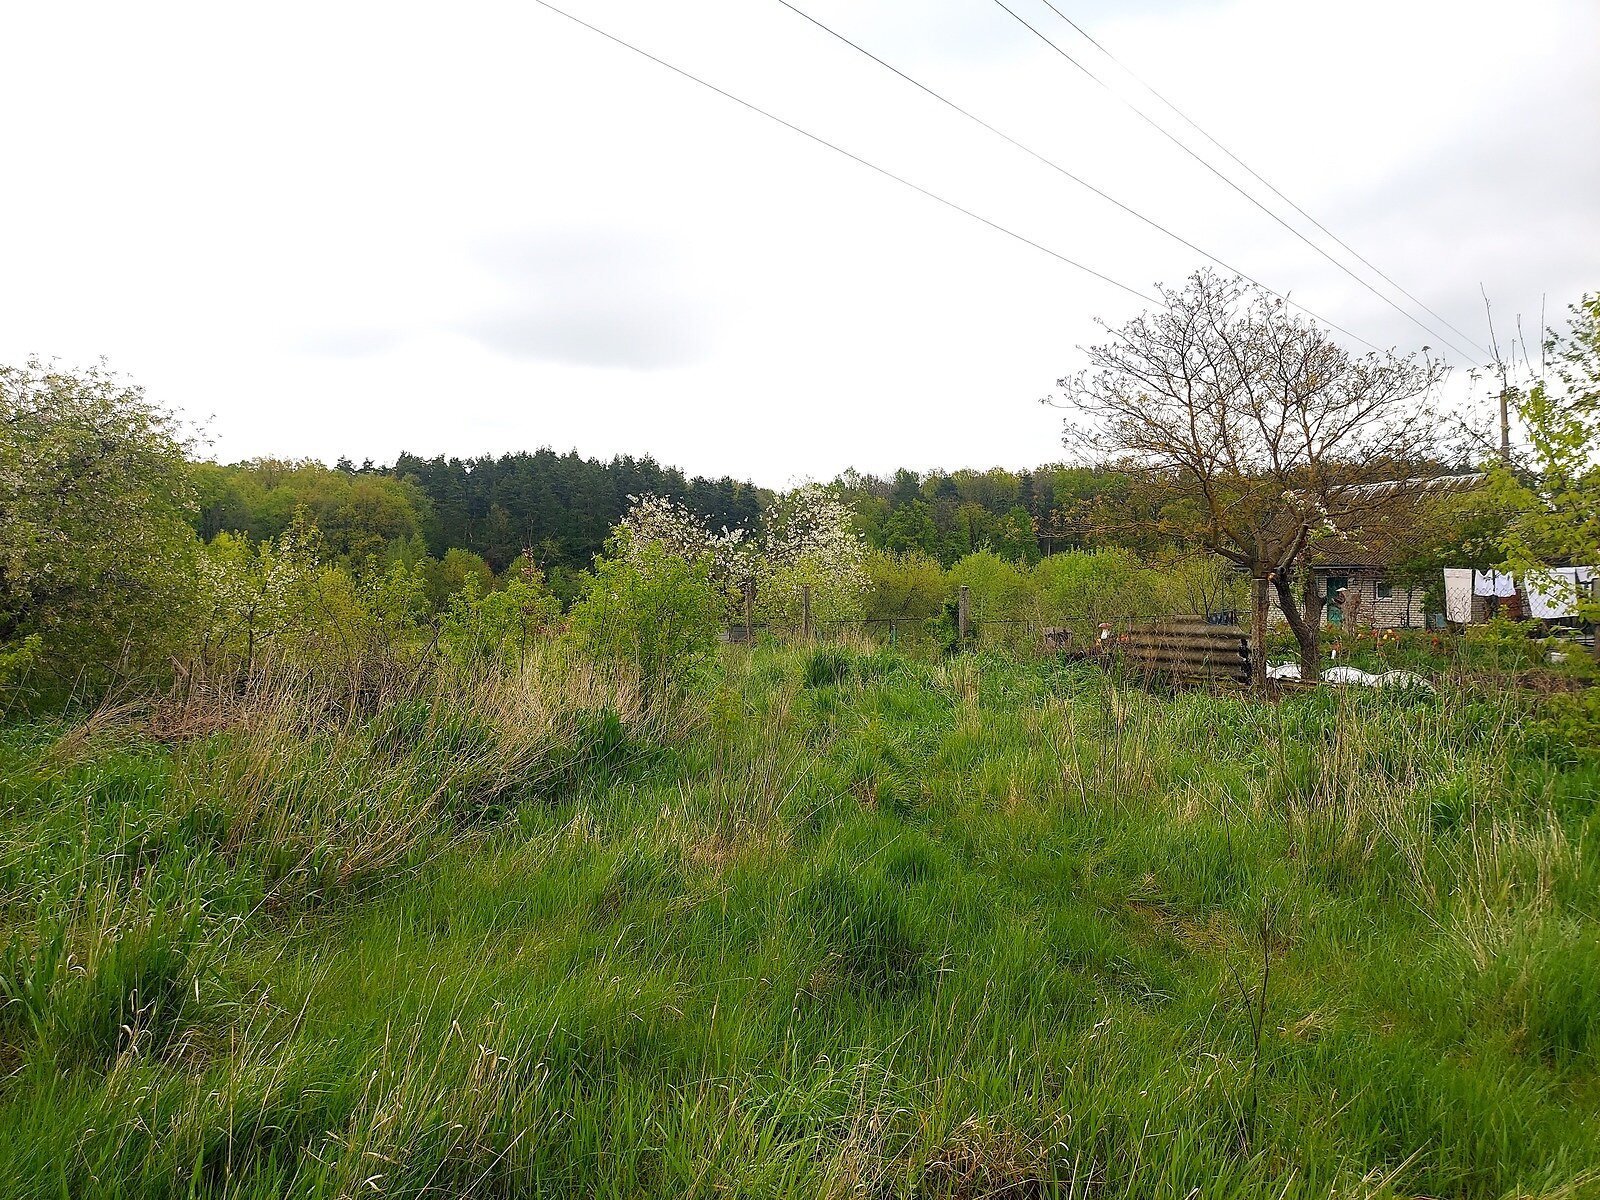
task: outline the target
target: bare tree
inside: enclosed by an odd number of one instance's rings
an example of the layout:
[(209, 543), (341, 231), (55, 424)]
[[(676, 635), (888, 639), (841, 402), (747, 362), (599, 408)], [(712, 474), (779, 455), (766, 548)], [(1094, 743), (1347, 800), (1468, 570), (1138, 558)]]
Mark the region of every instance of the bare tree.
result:
[(1165, 307), (1108, 332), (1111, 340), (1087, 349), (1089, 368), (1058, 383), (1073, 414), (1067, 420), (1065, 445), (1125, 469), (1160, 498), (1161, 530), (1178, 541), (1201, 545), (1251, 574), (1253, 676), (1265, 680), (1264, 640), (1270, 586), (1299, 644), (1304, 675), (1317, 678), (1322, 597), (1317, 595), (1309, 560), (1316, 542), (1333, 536), (1355, 541), (1380, 535), (1384, 516), (1427, 490), (1436, 422), (1422, 402), (1443, 378), (1446, 368), (1426, 355), (1352, 354), (1269, 293), (1201, 271), (1181, 289), (1161, 288)]

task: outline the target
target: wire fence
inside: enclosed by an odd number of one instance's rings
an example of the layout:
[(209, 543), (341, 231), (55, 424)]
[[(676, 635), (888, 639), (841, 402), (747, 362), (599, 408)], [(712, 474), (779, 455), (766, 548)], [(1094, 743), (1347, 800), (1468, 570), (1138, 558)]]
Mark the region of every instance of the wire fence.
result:
[(1003, 645), (1013, 648), (1032, 643), (1042, 652), (1058, 652), (1124, 641), (1131, 634), (1160, 628), (1176, 619), (1205, 622), (1208, 627), (1223, 630), (1238, 629), (1239, 612), (1230, 610), (1204, 614), (1176, 614), (1171, 612), (1107, 613), (1103, 611), (996, 617), (980, 613), (963, 622), (940, 615), (890, 616), (806, 621), (803, 617), (728, 623), (724, 629), (724, 641), (738, 644), (769, 637), (784, 641), (834, 641), (860, 637), (885, 645), (955, 641), (975, 647)]

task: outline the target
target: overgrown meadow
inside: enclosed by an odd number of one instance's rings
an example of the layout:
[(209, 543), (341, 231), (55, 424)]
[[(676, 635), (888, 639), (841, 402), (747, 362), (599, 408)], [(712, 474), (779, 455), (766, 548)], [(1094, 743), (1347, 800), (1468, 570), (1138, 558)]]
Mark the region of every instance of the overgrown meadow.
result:
[(1269, 697), (1164, 688), (1085, 664), (982, 653), (924, 661), (865, 644), (727, 647), (665, 689), (555, 640), (506, 665), (394, 675), (331, 701), (324, 682), (284, 668), (233, 690), (203, 687), (7, 726), (1, 747), (0, 1190), (14, 1196), (693, 1196), (1584, 1197), (1599, 1190), (1600, 762), (1483, 675), (1444, 680), (1438, 693), (1299, 691)]
[[(1600, 698), (1591, 657), (1504, 622), (1462, 635), (1344, 633), (1308, 657), (1424, 675), (1423, 687), (1205, 690), (1124, 674), (1101, 623), (1236, 608), (1240, 578), (1215, 557), (1100, 551), (1005, 557), (1003, 537), (937, 559), (888, 543), (871, 554), (838, 491), (809, 485), (770, 499), (756, 524), (714, 531), (702, 514), (664, 496), (640, 496), (592, 563), (557, 580), (534, 550), (491, 565), (458, 547), (424, 555), (370, 475), (341, 475), (322, 512), (260, 496), (271, 530), (194, 527), (195, 471), (178, 420), (102, 369), (73, 374), (38, 362), (0, 372), (0, 1197), (772, 1197), (1515, 1198), (1600, 1196)], [(1097, 648), (1093, 661), (1040, 654), (1043, 625)], [(515, 531), (489, 507), (483, 529), (503, 543)]]

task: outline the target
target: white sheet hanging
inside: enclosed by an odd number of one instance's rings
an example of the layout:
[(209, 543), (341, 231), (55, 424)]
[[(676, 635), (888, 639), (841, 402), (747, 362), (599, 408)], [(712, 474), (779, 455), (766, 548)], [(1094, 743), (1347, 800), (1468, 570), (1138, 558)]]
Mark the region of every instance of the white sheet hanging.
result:
[(1565, 619), (1576, 616), (1576, 606), (1582, 591), (1586, 590), (1595, 573), (1589, 567), (1565, 567), (1554, 569), (1542, 576), (1530, 576), (1527, 581), (1531, 617), (1546, 619)]
[(1541, 619), (1562, 619), (1572, 615), (1576, 594), (1575, 573), (1568, 569), (1556, 569), (1544, 577), (1530, 576), (1527, 581), (1530, 616)]
[(1445, 591), (1445, 616), (1448, 621), (1456, 623), (1467, 623), (1471, 620), (1474, 589), (1474, 571), (1466, 568), (1447, 568), (1443, 570)]

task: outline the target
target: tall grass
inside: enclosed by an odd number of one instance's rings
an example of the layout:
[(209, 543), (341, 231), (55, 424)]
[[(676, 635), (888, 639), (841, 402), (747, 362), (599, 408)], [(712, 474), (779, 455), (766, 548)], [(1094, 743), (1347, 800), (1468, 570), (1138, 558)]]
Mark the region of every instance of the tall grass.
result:
[(355, 706), (318, 704), (289, 678), (241, 699), (106, 712), (75, 728), (15, 726), (0, 739), (0, 901), (6, 950), (0, 960), (0, 1193), (24, 1196), (696, 1196), (1581, 1197), (1599, 1187), (1596, 767), (1542, 750), (1513, 691), (1292, 694), (1267, 703), (1242, 694), (1153, 690), (1085, 665), (968, 656), (929, 664), (861, 646), (729, 648), (717, 671), (671, 704), (644, 705), (629, 679), (553, 652), (514, 669), (432, 677)]

